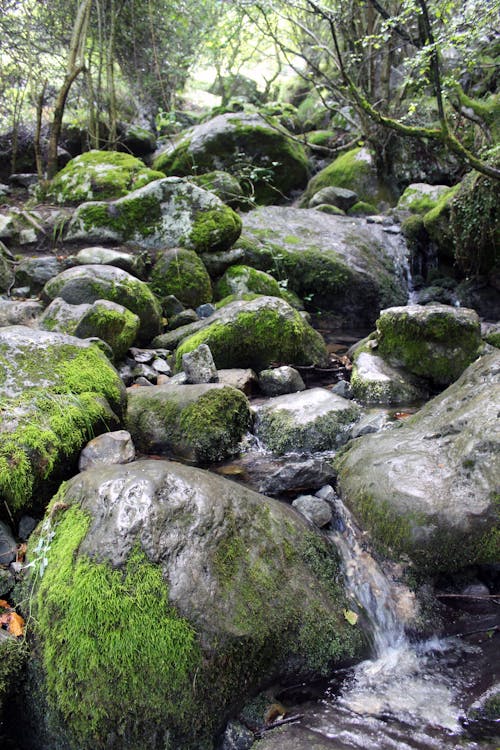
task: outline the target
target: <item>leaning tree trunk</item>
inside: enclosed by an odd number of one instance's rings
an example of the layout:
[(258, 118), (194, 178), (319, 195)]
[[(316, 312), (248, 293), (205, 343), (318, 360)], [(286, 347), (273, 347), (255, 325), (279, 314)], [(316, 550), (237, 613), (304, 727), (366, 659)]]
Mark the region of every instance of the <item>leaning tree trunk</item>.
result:
[(77, 11), (69, 52), (66, 73), (63, 83), (56, 99), (48, 149), (47, 175), (50, 180), (58, 170), (57, 157), (57, 152), (62, 126), (62, 122), (66, 103), (69, 92), (74, 81), (85, 68), (83, 60), (92, 0), (82, 0)]

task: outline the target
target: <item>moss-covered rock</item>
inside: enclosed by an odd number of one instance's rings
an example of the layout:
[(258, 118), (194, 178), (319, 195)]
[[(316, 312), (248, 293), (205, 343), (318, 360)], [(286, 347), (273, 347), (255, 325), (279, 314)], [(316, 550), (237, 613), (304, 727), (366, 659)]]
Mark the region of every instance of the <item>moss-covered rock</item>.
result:
[(138, 316), (123, 306), (107, 300), (96, 300), (79, 320), (75, 330), (74, 335), (80, 338), (98, 337), (110, 346), (116, 360), (121, 359), (136, 340), (140, 325), (140, 320)]
[(331, 393), (324, 388), (316, 388), (301, 392), (274, 397), (256, 410), (255, 433), (265, 446), (277, 454), (304, 452), (309, 453), (336, 449), (348, 440), (349, 428), (359, 417), (361, 413), (360, 407), (353, 402)]
[(203, 465), (222, 460), (236, 453), (238, 445), (250, 425), (250, 414), (248, 402), (242, 392), (233, 387), (216, 384), (151, 386), (147, 388), (133, 388), (129, 390), (126, 424), (137, 448), (144, 453), (161, 453), (172, 456), (181, 456)]
[(153, 181), (163, 177), (163, 173), (147, 168), (141, 160), (125, 153), (92, 150), (73, 158), (40, 192), (44, 200), (60, 204), (78, 204), (84, 201), (95, 200), (116, 199)]
[(151, 274), (151, 288), (159, 298), (173, 295), (185, 306), (193, 309), (212, 300), (212, 288), (210, 278), (202, 261), (194, 251), (183, 248), (173, 248), (159, 253)]
[(327, 358), (326, 346), (322, 338), (310, 325), (305, 322), (301, 315), (283, 300), (273, 297), (260, 296), (250, 301), (234, 301), (222, 308), (197, 332), (183, 340), (176, 353), (176, 365), (180, 368), (183, 354), (193, 350), (203, 343), (209, 345), (217, 368), (249, 367), (258, 371), (277, 361), (289, 364), (307, 364), (324, 362)]
[(450, 227), (450, 216), (451, 204), (459, 186), (457, 185), (439, 197), (433, 208), (424, 215), (424, 227), (438, 251), (440, 258), (449, 261), (454, 261), (454, 247), (453, 236)]
[(243, 216), (243, 233), (235, 248), (242, 254), (236, 262), (266, 271), (305, 301), (308, 309), (336, 315), (342, 324), (357, 326), (372, 326), (382, 308), (396, 304), (405, 304), (407, 298), (406, 281), (403, 269), (406, 263), (407, 248), (400, 235), (387, 233), (382, 226), (368, 223), (360, 219), (328, 215), (315, 211), (273, 206), (258, 209)]
[(375, 353), (360, 349), (354, 355), (352, 372), (350, 381), (353, 394), (355, 398), (366, 404), (410, 404), (425, 399), (429, 394), (424, 384), (404, 371), (390, 366), (387, 362)]
[(443, 185), (432, 185), (425, 183), (411, 183), (404, 191), (397, 203), (397, 209), (407, 210), (412, 213), (421, 214), (427, 213), (436, 206), (438, 200), (450, 190), (449, 186)]
[(117, 372), (97, 347), (74, 337), (17, 326), (0, 328), (0, 497), (14, 513), (44, 499), (44, 493), (51, 493), (50, 481), (71, 472), (82, 447), (95, 434), (115, 424), (123, 409), (124, 389)]
[(159, 333), (161, 322), (161, 306), (146, 283), (117, 267), (104, 265), (76, 266), (68, 269), (52, 279), (46, 284), (42, 292), (43, 299), (53, 300), (58, 296), (71, 305), (89, 304), (99, 300), (107, 300), (118, 303), (139, 317), (140, 325), (137, 337), (138, 343), (148, 343), (153, 337)]
[(393, 366), (401, 366), (411, 374), (425, 378), (438, 386), (445, 386), (453, 382), (478, 355), (481, 339), (479, 318), (473, 310), (444, 305), (435, 304), (424, 306), (414, 305), (383, 310), (377, 322), (378, 353)]
[[(17, 638), (2, 631), (2, 637), (0, 637), (0, 723), (7, 708), (9, 698), (16, 693), (18, 681), (22, 673), (22, 669), (27, 655), (27, 647), (24, 639)], [(4, 613), (4, 609), (0, 607), (0, 615)]]
[(307, 179), (307, 159), (302, 146), (290, 138), (290, 134), (276, 120), (266, 119), (256, 113), (235, 112), (218, 116), (187, 131), (174, 147), (169, 147), (154, 160), (153, 167), (169, 175), (187, 176), (197, 172), (211, 172), (215, 169), (228, 171), (235, 176), (246, 194), (258, 203), (264, 204), (281, 202), (292, 190), (303, 187)]
[(231, 295), (240, 295), (250, 293), (281, 297), (281, 290), (279, 284), (271, 275), (248, 266), (236, 265), (229, 268), (217, 283), (215, 290), (218, 298), (222, 299)]
[(389, 187), (384, 184), (378, 177), (375, 168), (374, 157), (366, 147), (358, 147), (339, 156), (328, 166), (323, 169), (310, 180), (301, 201), (301, 206), (307, 206), (312, 197), (321, 189), (332, 186), (343, 188), (354, 191), (362, 201), (372, 204), (384, 206), (395, 202), (395, 197)]
[(212, 750), (227, 715), (277, 677), (300, 679), (327, 672), (335, 663), (360, 653), (363, 640), (359, 628), (346, 622), (342, 610), (356, 606), (347, 601), (339, 581), (339, 567), (334, 550), (291, 508), (207, 472), (170, 462), (157, 460), (85, 471), (63, 486), (31, 540), (29, 555), (34, 564), (33, 597), (35, 656), (31, 662), (24, 697), (29, 719), (22, 727), (33, 747), (45, 750), (61, 747), (73, 750), (135, 750), (139, 747), (185, 750)]
[(235, 209), (248, 207), (248, 201), (245, 197), (243, 190), (237, 178), (228, 172), (217, 170), (203, 174), (191, 176), (190, 181), (206, 190), (212, 192), (226, 204)]
[(337, 458), (338, 486), (343, 499), (355, 514), (361, 526), (369, 532), (379, 549), (392, 558), (408, 556), (418, 571), (451, 571), (471, 565), (496, 561), (500, 553), (500, 538), (498, 480), (500, 469), (500, 439), (497, 414), (500, 403), (500, 353), (495, 350), (469, 366), (454, 384), (397, 427), (353, 440)]
[(224, 250), (236, 241), (241, 231), (241, 221), (238, 215), (213, 194), (185, 180), (172, 177), (155, 181), (117, 200), (110, 202), (84, 202), (76, 211), (71, 221), (66, 235), (68, 240), (130, 242), (147, 249), (162, 249), (182, 246), (200, 252)]

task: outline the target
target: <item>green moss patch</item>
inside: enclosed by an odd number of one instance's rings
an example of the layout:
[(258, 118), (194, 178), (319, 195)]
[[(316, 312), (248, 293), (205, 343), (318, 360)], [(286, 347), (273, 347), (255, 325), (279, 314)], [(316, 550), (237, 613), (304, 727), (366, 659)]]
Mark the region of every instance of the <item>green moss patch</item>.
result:
[(169, 605), (167, 588), (159, 568), (148, 562), (144, 554), (136, 547), (122, 569), (113, 569), (107, 562), (97, 562), (85, 556), (77, 556), (78, 547), (88, 530), (89, 519), (77, 506), (63, 512), (55, 527), (55, 535), (46, 554), (47, 564), (39, 581), (35, 602), (37, 624), (36, 629), (47, 679), (48, 701), (51, 710), (70, 725), (76, 746), (83, 748), (104, 748), (104, 738), (112, 728), (126, 747), (141, 747), (145, 736), (154, 731), (154, 727), (188, 726), (193, 708), (192, 687), (195, 672), (200, 663), (200, 652), (194, 629)]
[(241, 231), (242, 224), (239, 216), (233, 210), (226, 206), (209, 209), (198, 213), (194, 218), (192, 228), (189, 233), (187, 241), (187, 246), (192, 247), (199, 253), (206, 252), (215, 252), (226, 249), (228, 245), (228, 236), (237, 239)]
[(271, 275), (248, 266), (237, 265), (230, 267), (216, 285), (216, 292), (218, 297), (222, 299), (231, 295), (239, 295), (248, 293), (261, 294), (271, 296), (281, 297), (281, 289), (278, 283)]
[(95, 200), (115, 199), (125, 195), (129, 192), (137, 189), (152, 181), (164, 177), (163, 173), (147, 168), (142, 161), (128, 154), (116, 152), (98, 151), (94, 150), (80, 155), (71, 160), (48, 184), (43, 191), (43, 199), (62, 204), (78, 204), (84, 201)]
[(210, 278), (202, 261), (194, 251), (181, 248), (175, 248), (164, 252), (159, 255), (151, 274), (151, 287), (154, 293), (160, 298), (169, 295), (173, 295), (185, 306), (194, 309), (200, 305), (212, 301), (212, 290)]

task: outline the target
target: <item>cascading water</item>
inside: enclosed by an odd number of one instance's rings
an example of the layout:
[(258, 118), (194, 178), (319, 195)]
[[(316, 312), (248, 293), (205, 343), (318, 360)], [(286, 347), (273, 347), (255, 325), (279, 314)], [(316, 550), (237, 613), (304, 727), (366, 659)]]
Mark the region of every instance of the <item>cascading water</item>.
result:
[(338, 679), (334, 680), (321, 701), (301, 709), (305, 711), (302, 724), (306, 731), (321, 738), (321, 748), (331, 747), (335, 750), (425, 750), (447, 748), (455, 750), (490, 749), (499, 746), (466, 741), (461, 735), (460, 697), (467, 691), (473, 669), (461, 670), (460, 666), (466, 660), (474, 662), (476, 647), (463, 645), (458, 639), (432, 639), (412, 645), (404, 631), (419, 614), (414, 595), (404, 586), (386, 575), (368, 550), (366, 538), (354, 523), (350, 514), (339, 498), (335, 498), (337, 530), (329, 534), (342, 556), (347, 587), (372, 625), (374, 658), (361, 663), (345, 677), (339, 692)]

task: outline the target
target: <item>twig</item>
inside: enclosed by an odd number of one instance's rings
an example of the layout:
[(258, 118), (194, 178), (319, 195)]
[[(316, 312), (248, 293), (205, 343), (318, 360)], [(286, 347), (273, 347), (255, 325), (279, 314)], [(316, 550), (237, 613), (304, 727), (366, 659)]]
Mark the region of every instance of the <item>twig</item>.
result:
[(283, 725), (299, 721), (303, 718), (303, 714), (297, 714), (286, 718), (280, 719), (268, 724), (262, 728), (255, 734), (256, 738), (261, 738), (264, 734), (266, 732)]

